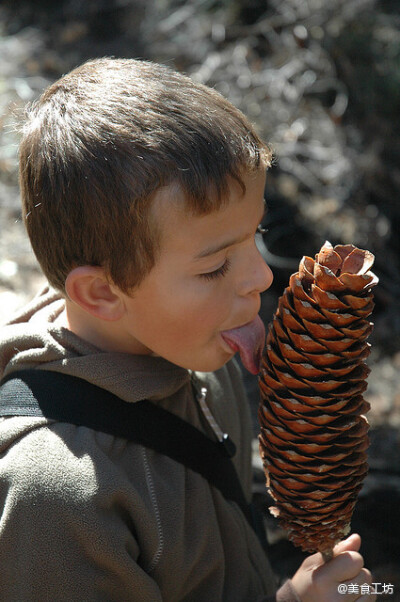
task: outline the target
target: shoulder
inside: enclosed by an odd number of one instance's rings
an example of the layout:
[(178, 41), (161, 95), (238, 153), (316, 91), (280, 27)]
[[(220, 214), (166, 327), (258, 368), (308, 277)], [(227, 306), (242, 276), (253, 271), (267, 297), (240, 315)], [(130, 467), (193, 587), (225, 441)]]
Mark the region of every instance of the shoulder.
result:
[(3, 419), (0, 424), (0, 486), (9, 490), (14, 496), (46, 504), (65, 503), (82, 508), (98, 495), (101, 482), (115, 480), (117, 469), (110, 459), (110, 448), (114, 443), (115, 438), (86, 428), (64, 423), (49, 422), (41, 418), (14, 417)]

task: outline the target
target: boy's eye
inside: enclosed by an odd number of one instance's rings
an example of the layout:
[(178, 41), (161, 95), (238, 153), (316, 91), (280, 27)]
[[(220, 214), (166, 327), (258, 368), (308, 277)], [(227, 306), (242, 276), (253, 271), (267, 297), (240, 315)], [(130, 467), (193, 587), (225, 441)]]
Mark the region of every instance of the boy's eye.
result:
[(223, 265), (217, 269), (211, 272), (200, 274), (199, 275), (200, 277), (205, 279), (208, 280), (212, 280), (219, 277), (223, 277), (228, 271), (230, 267), (230, 263), (229, 259), (226, 259)]

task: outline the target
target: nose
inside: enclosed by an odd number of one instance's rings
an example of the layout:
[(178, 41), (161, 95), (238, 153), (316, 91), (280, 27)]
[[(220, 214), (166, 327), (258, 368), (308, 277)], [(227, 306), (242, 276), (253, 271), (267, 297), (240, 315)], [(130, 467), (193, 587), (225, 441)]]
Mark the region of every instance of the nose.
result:
[(269, 288), (273, 281), (273, 273), (255, 245), (253, 251), (248, 259), (248, 264), (239, 288), (239, 294), (243, 296), (251, 295), (255, 293), (260, 294)]

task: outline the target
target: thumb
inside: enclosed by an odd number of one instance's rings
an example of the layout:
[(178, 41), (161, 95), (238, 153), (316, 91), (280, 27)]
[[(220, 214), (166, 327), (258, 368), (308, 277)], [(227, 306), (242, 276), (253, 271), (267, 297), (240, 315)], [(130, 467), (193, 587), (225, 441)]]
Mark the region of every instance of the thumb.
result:
[(355, 533), (350, 536), (346, 539), (342, 541), (334, 547), (333, 556), (336, 556), (341, 553), (347, 551), (354, 551), (358, 552), (360, 548), (361, 544), (361, 536)]

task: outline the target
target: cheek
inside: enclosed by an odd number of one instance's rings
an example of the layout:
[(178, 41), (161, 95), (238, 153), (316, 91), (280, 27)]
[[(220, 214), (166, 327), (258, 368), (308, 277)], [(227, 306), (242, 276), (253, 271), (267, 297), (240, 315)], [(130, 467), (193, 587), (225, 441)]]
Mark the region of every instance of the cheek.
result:
[(192, 318), (197, 321), (203, 321), (207, 323), (218, 322), (224, 319), (228, 316), (231, 310), (232, 300), (233, 296), (231, 287), (227, 286), (225, 282), (211, 282), (201, 281), (198, 285), (192, 286), (191, 290), (186, 292), (182, 298), (182, 306), (185, 307), (187, 314), (191, 314)]
[(208, 283), (199, 285), (197, 283), (182, 288), (180, 294), (165, 298), (159, 313), (163, 321), (161, 327), (165, 333), (169, 333), (171, 337), (182, 340), (186, 337), (192, 338), (197, 337), (207, 340), (219, 330), (229, 314), (230, 305), (225, 294), (221, 294), (217, 287), (208, 286)]
[(184, 331), (190, 330), (197, 333), (205, 332), (208, 330), (217, 328), (223, 319), (225, 312), (224, 305), (218, 302), (218, 300), (212, 297), (204, 296), (199, 297), (186, 295), (185, 297), (165, 307), (163, 312), (165, 323), (171, 327)]
[(168, 279), (161, 277), (156, 279), (143, 295), (135, 300), (131, 309), (131, 316), (140, 316), (139, 320), (134, 320), (135, 324), (132, 324), (139, 336), (146, 339), (150, 345), (160, 344), (162, 338), (171, 345), (177, 344), (190, 346), (195, 340), (207, 342), (224, 326), (232, 310), (232, 288), (226, 281), (206, 282), (201, 279), (193, 278), (179, 280), (172, 276)]

